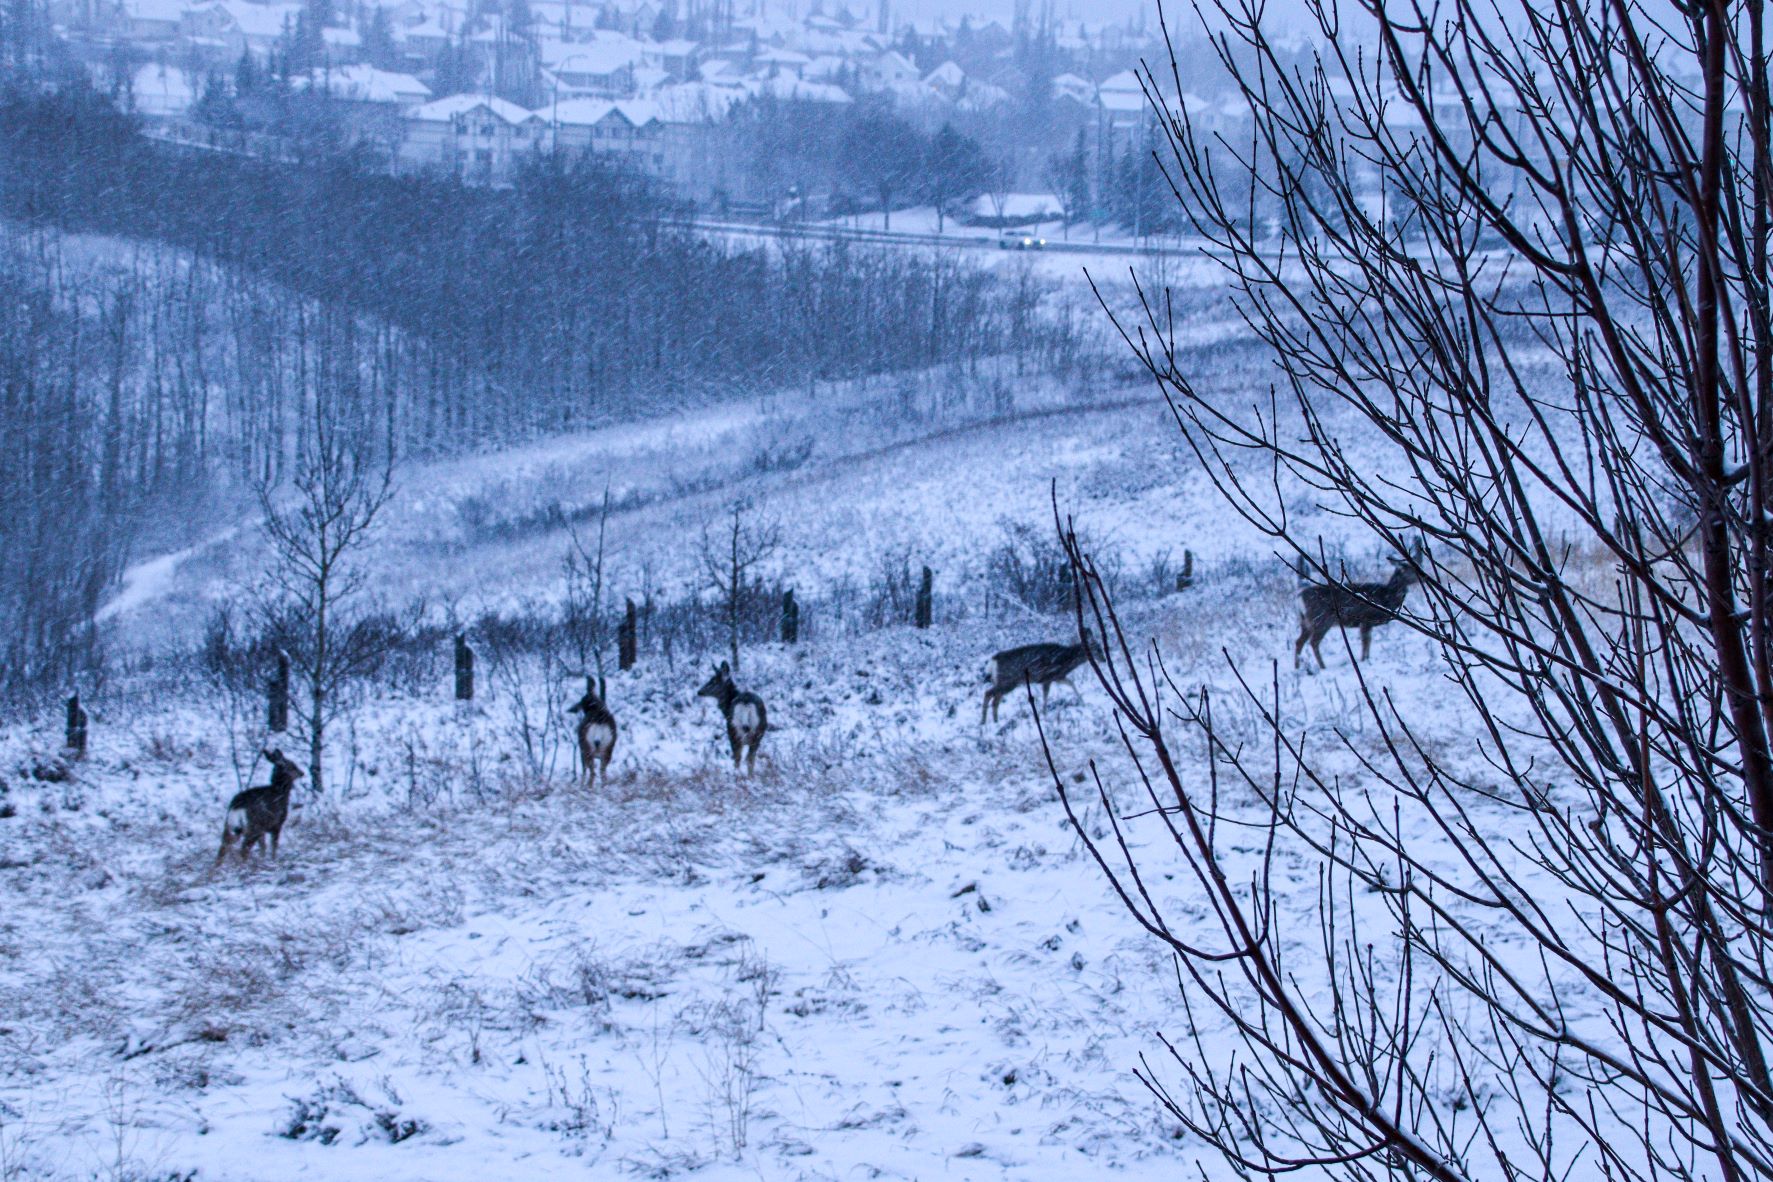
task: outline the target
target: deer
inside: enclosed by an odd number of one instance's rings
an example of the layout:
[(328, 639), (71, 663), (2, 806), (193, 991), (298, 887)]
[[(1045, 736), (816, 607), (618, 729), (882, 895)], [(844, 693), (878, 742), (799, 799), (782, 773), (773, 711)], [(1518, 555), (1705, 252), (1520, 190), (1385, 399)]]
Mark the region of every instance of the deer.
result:
[(1002, 651), (994, 655), (988, 663), (988, 676), (991, 683), (985, 692), (981, 715), (981, 725), (989, 718), (996, 723), (1002, 698), (1027, 683), (1041, 686), (1043, 707), (1054, 682), (1062, 682), (1077, 692), (1069, 675), (1087, 660), (1100, 656), (1100, 649), (1087, 629), (1077, 644), (1039, 643)]
[(764, 701), (754, 693), (740, 690), (732, 680), (729, 664), (723, 661), (715, 668), (712, 676), (697, 692), (696, 696), (714, 698), (724, 717), (735, 768), (739, 769), (742, 752), (747, 773), (754, 774), (757, 749), (768, 728), (767, 710)]
[(606, 705), (607, 683), (599, 678), (595, 685), (588, 675), (585, 695), (568, 709), (568, 713), (580, 713), (576, 734), (581, 765), (587, 788), (595, 785), (600, 767), (603, 779), (607, 785), (609, 763), (612, 757), (618, 734), (616, 719)]
[(240, 860), (246, 861), (251, 850), (268, 836), (269, 840), (269, 857), (274, 860), (278, 849), (281, 830), (287, 820), (290, 794), (295, 784), (306, 773), (278, 749), (267, 749), (261, 752), (271, 766), (271, 785), (253, 787), (237, 793), (228, 804), (220, 848), (215, 865), (220, 865), (235, 842), (240, 841)]
[[(1326, 666), (1321, 653), (1321, 641), (1332, 627), (1359, 628), (1361, 641), (1361, 661), (1369, 657), (1372, 630), (1397, 618), (1409, 587), (1422, 580), (1418, 564), (1423, 552), (1418, 540), (1411, 545), (1406, 557), (1389, 559), (1395, 569), (1389, 579), (1382, 583), (1349, 583), (1333, 582), (1301, 586), (1301, 631), (1295, 643), (1295, 669), (1299, 668), (1304, 647), (1309, 643), (1321, 670)], [(1304, 582), (1304, 564), (1301, 560), (1300, 577)]]

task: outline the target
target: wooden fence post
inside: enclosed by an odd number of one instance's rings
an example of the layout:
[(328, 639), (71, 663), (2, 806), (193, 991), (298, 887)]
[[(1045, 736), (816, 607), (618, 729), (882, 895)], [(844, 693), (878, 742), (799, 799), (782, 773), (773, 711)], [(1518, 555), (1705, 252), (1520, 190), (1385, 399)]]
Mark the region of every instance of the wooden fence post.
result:
[(1176, 576), (1175, 585), (1175, 590), (1179, 592), (1186, 590), (1191, 586), (1194, 580), (1194, 556), (1192, 550), (1185, 550), (1183, 564), (1181, 570)]
[(474, 652), (466, 642), (465, 634), (458, 633), (455, 639), (455, 698), (462, 701), (472, 701), (474, 694)]
[(88, 734), (88, 715), (81, 706), (77, 691), (67, 699), (65, 745), (78, 760), (86, 756)]
[(926, 564), (922, 569), (920, 586), (916, 596), (914, 613), (914, 626), (919, 629), (926, 629), (931, 626), (933, 617), (933, 572)]
[(277, 656), (276, 669), (268, 688), (267, 715), (267, 727), (270, 732), (279, 733), (286, 731), (288, 726), (290, 678), (290, 659), (286, 651), (279, 649)]
[(625, 671), (633, 667), (637, 659), (637, 609), (632, 598), (626, 600), (625, 616), (617, 628), (618, 656), (618, 665), (620, 670)]
[(795, 598), (794, 593), (791, 589), (784, 592), (781, 619), (781, 638), (783, 643), (792, 645), (798, 642), (800, 610)]

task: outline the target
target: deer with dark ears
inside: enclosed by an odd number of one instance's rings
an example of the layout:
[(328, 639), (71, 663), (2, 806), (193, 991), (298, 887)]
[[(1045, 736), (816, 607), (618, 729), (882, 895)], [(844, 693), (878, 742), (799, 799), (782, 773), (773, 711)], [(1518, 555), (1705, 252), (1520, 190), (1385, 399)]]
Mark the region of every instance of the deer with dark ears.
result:
[(577, 725), (576, 736), (581, 766), (587, 787), (595, 785), (600, 771), (603, 779), (607, 784), (608, 769), (618, 734), (616, 719), (606, 704), (607, 682), (598, 678), (594, 686), (592, 677), (587, 676), (585, 695), (567, 711), (581, 715)]
[(1039, 685), (1045, 705), (1053, 682), (1062, 682), (1077, 691), (1069, 675), (1093, 656), (1101, 657), (1100, 648), (1086, 629), (1081, 641), (1075, 644), (1039, 643), (1002, 651), (993, 656), (988, 665), (988, 676), (991, 683), (985, 694), (982, 707), (981, 726), (988, 717), (996, 722), (1002, 698), (1025, 685)]
[[(1369, 658), (1372, 630), (1397, 619), (1409, 587), (1421, 581), (1420, 563), (1426, 551), (1418, 538), (1411, 545), (1405, 557), (1389, 559), (1394, 568), (1391, 577), (1384, 583), (1347, 583), (1333, 581), (1321, 584), (1309, 584), (1301, 586), (1301, 629), (1295, 644), (1295, 669), (1300, 667), (1303, 650), (1308, 643), (1317, 659), (1319, 670), (1324, 668), (1320, 643), (1332, 627), (1359, 628), (1361, 642), (1361, 660)], [(1302, 558), (1299, 568), (1301, 583), (1305, 582), (1305, 564)]]
[(713, 698), (723, 714), (736, 771), (743, 757), (747, 772), (754, 774), (757, 749), (768, 728), (767, 709), (762, 699), (754, 693), (740, 690), (732, 680), (729, 664), (722, 661), (715, 669), (713, 675), (697, 692), (697, 696)]
[(237, 840), (240, 844), (240, 857), (244, 862), (253, 848), (268, 837), (270, 858), (275, 859), (282, 829), (288, 817), (289, 799), (294, 783), (306, 773), (278, 749), (266, 749), (262, 753), (271, 765), (271, 785), (250, 788), (236, 794), (229, 802), (216, 864), (220, 864)]

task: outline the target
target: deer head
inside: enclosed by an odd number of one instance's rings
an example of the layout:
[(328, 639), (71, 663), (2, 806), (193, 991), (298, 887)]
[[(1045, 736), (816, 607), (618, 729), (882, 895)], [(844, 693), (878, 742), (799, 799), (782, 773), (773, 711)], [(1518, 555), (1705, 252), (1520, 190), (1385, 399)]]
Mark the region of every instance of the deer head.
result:
[(262, 754), (271, 766), (273, 783), (280, 782), (293, 783), (296, 779), (305, 777), (305, 772), (296, 764), (282, 753), (280, 749), (263, 749)]
[(723, 661), (716, 667), (712, 676), (697, 692), (696, 697), (720, 698), (726, 688), (730, 687), (732, 683), (729, 664)]

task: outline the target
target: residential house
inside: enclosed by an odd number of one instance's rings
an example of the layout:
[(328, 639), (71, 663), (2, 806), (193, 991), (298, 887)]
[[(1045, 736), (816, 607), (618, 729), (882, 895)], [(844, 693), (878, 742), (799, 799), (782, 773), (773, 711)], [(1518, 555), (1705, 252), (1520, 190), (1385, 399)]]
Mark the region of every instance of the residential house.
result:
[(129, 40), (148, 43), (176, 41), (182, 31), (185, 10), (189, 7), (190, 0), (127, 0), (122, 25)]
[(684, 39), (673, 39), (659, 42), (643, 43), (642, 50), (643, 59), (647, 65), (664, 71), (672, 81), (683, 82), (695, 78), (702, 58), (702, 46), (697, 42)]
[(296, 82), (297, 87), (320, 91), (341, 102), (410, 108), (429, 102), (433, 94), (427, 85), (411, 74), (382, 70), (366, 64), (353, 64), (314, 72)]
[(275, 50), (288, 30), (294, 27), (299, 8), (292, 5), (270, 5), (249, 3), (244, 0), (214, 0), (186, 10), (181, 33), (186, 42), (210, 52), (225, 62), (235, 61), (247, 50), (262, 58)]
[(783, 77), (800, 79), (812, 59), (798, 51), (768, 47), (753, 56), (753, 69), (765, 77)]
[(574, 46), (554, 62), (544, 64), (543, 80), (553, 86), (561, 97), (591, 96), (608, 98), (625, 97), (633, 94), (635, 86), (634, 71), (641, 64), (642, 54), (639, 43), (625, 38), (600, 38), (581, 46)]
[(441, 169), (476, 184), (499, 184), (508, 181), (517, 163), (529, 152), (551, 150), (551, 129), (542, 116), (494, 96), (459, 94), (409, 108), (403, 112), (404, 134), (395, 158), (400, 166), (411, 169)]
[(554, 150), (562, 152), (591, 152), (616, 158), (643, 172), (657, 175), (662, 165), (659, 143), (661, 128), (656, 105), (644, 100), (607, 100), (592, 98), (563, 99), (534, 113), (548, 126)]
[(922, 85), (950, 102), (957, 102), (966, 91), (968, 83), (968, 77), (963, 69), (952, 60), (947, 60), (923, 78)]
[(863, 88), (871, 90), (886, 90), (896, 84), (921, 81), (921, 73), (913, 63), (898, 51), (889, 49), (857, 62), (859, 83)]

